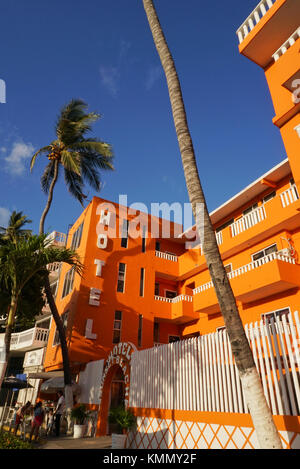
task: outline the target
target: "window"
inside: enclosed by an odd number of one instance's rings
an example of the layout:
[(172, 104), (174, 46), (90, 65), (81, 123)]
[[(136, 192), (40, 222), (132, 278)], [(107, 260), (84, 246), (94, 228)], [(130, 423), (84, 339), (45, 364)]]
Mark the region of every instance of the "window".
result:
[(65, 277), (63, 289), (62, 298), (63, 298), (69, 294), (72, 290), (73, 288), (74, 280), (75, 268), (73, 267), (66, 273)]
[(282, 318), (285, 314), (286, 317), (290, 312), (290, 308), (285, 308), (271, 312), (263, 314), (262, 315), (263, 323), (265, 324), (269, 324), (270, 326), (272, 318), (274, 321), (275, 329), (277, 332), (277, 327), (276, 318), (278, 318), (280, 325), (279, 323), (280, 328), (280, 332), (282, 332), (284, 331), (281, 322), (282, 324)]
[(232, 264), (230, 264), (232, 263), (228, 264), (224, 266), (226, 273), (228, 273), (232, 272)]
[[(69, 311), (68, 313), (68, 311), (62, 314), (61, 318), (63, 324), (63, 327), (66, 333), (67, 328), (68, 318)], [(56, 328), (53, 341), (53, 346), (56, 346), (60, 344), (59, 333), (58, 329)]]
[(143, 315), (140, 314), (139, 316), (138, 333), (138, 347), (141, 347), (142, 345), (142, 331), (143, 319)]
[(252, 261), (255, 261), (264, 257), (274, 252), (277, 252), (277, 245), (275, 244), (272, 245), (252, 255)]
[(160, 285), (159, 283), (155, 283), (155, 296), (159, 296), (160, 294)]
[(72, 238), (71, 249), (72, 249), (76, 250), (80, 245), (81, 240), (82, 236), (83, 228), (83, 223), (81, 223), (81, 224), (74, 233)]
[(113, 343), (116, 344), (120, 342), (121, 338), (121, 334), (122, 316), (122, 311), (115, 311), (115, 314), (113, 328)]
[(244, 216), (250, 213), (256, 209), (258, 208), (258, 204), (256, 203), (254, 204), (245, 210), (244, 209), (243, 214)]
[(145, 269), (143, 268), (141, 268), (140, 275), (140, 290), (139, 294), (142, 298), (144, 295), (144, 285), (145, 273)]
[(128, 244), (128, 233), (129, 221), (127, 220), (123, 220), (122, 232), (121, 247), (126, 248), (127, 248)]
[(176, 297), (177, 296), (177, 292), (176, 291), (166, 290), (165, 291), (165, 297), (167, 298), (171, 298), (171, 299)]
[(172, 343), (180, 341), (180, 337), (179, 336), (169, 335), (169, 343)]
[(143, 226), (142, 233), (142, 252), (144, 253), (146, 250), (146, 226)]
[(299, 198), (299, 196), (297, 188), (295, 183), (294, 178), (291, 178), (290, 180), (290, 184), (294, 191), (297, 198), (298, 200)]
[(58, 281), (55, 282), (51, 284), (50, 285), (50, 289), (52, 294), (54, 298), (56, 298), (58, 283)]
[(154, 322), (153, 329), (153, 342), (155, 343), (159, 343), (160, 341), (160, 326), (158, 322)]
[(117, 292), (119, 292), (123, 293), (125, 288), (125, 278), (126, 268), (126, 264), (122, 263), (120, 263), (119, 266), (118, 278), (117, 287)]
[(216, 229), (216, 233), (220, 232), (221, 231), (234, 223), (234, 219), (230, 219), (230, 220), (226, 222), (220, 226)]
[(262, 200), (263, 203), (265, 203), (274, 198), (275, 196), (276, 198), (276, 191), (274, 191), (270, 193), (265, 196)]
[(158, 241), (156, 241), (155, 248), (156, 251), (160, 251), (161, 249), (160, 242)]

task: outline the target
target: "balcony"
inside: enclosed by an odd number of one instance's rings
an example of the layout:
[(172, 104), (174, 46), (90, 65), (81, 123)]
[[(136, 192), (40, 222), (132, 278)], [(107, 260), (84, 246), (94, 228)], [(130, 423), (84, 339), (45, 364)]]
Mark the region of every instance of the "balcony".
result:
[(171, 253), (159, 251), (155, 251), (155, 270), (161, 277), (171, 279), (173, 280), (177, 278), (179, 273), (179, 267), (178, 256)]
[[(31, 329), (26, 330), (19, 333), (13, 333), (11, 337), (11, 341), (10, 350), (13, 351), (17, 351), (24, 352), (44, 347), (47, 345), (49, 330), (47, 329), (35, 327)], [(0, 334), (0, 343), (3, 343), (4, 339), (4, 334)]]
[(231, 236), (234, 237), (243, 232), (254, 226), (262, 221), (266, 219), (266, 214), (264, 206), (260, 206), (248, 214), (243, 216), (231, 225)]
[(163, 259), (174, 262), (178, 262), (178, 258), (177, 256), (166, 252), (156, 251), (155, 252), (155, 256), (161, 259)]
[(240, 27), (237, 31), (239, 42), (239, 49), (241, 53), (259, 65), (264, 68), (274, 60), (273, 56), (283, 45), (299, 26), (300, 8), (300, 2), (293, 0), (261, 0), (256, 7)]
[[(248, 303), (295, 288), (299, 288), (300, 284), (300, 265), (296, 264), (294, 259), (279, 252), (275, 252), (262, 258), (236, 269), (228, 274), (235, 298), (244, 303)], [(212, 280), (198, 287), (193, 290), (195, 311), (211, 314), (218, 312), (220, 310), (216, 295), (214, 290)]]
[(58, 262), (54, 262), (56, 263), (48, 264), (47, 267), (48, 272), (49, 270), (49, 275), (50, 283), (51, 283), (55, 282), (58, 278), (61, 269), (62, 263)]
[(193, 297), (191, 296), (182, 294), (174, 298), (169, 298), (157, 296), (154, 297), (154, 317), (167, 321), (171, 321), (176, 324), (183, 324), (187, 322), (190, 322), (199, 318), (198, 313), (194, 312), (193, 303)]
[(295, 202), (299, 199), (299, 197), (296, 186), (292, 186), (287, 190), (280, 194), (280, 197), (283, 208), (284, 208)]
[(293, 46), (298, 38), (300, 38), (300, 27), (297, 28), (297, 29), (281, 47), (277, 50), (273, 56), (274, 61), (278, 61), (280, 57), (286, 53), (289, 48)]
[(49, 244), (49, 246), (58, 247), (65, 247), (66, 243), (66, 234), (55, 231), (51, 232), (46, 238), (46, 240)]

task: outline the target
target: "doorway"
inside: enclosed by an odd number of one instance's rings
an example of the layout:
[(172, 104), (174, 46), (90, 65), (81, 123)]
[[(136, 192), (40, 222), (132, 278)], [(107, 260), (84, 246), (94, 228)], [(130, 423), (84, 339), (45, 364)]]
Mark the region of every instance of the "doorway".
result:
[[(125, 393), (125, 388), (124, 375), (121, 368), (119, 366), (116, 370), (114, 375), (112, 379), (110, 393), (110, 401), (109, 410), (113, 408), (120, 407), (124, 407)], [(108, 434), (112, 433), (117, 432), (117, 424), (113, 424), (108, 421)]]

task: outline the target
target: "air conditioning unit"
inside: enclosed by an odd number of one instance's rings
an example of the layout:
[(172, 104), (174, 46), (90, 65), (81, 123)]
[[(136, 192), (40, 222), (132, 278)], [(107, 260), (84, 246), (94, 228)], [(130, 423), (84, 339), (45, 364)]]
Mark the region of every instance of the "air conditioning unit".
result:
[(286, 248), (281, 250), (280, 251), (279, 249), (278, 254), (280, 254), (287, 257), (291, 257), (291, 250), (290, 248)]

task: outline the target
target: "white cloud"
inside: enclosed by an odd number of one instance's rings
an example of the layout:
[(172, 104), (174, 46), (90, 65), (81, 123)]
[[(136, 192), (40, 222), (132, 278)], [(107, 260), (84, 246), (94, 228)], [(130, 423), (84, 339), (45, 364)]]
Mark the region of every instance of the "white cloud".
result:
[(10, 212), (7, 208), (3, 207), (0, 207), (0, 226), (3, 227), (7, 227), (10, 216)]
[(101, 81), (104, 87), (106, 87), (110, 94), (114, 97), (116, 97), (119, 89), (119, 85), (120, 73), (118, 68), (117, 67), (105, 66), (101, 66), (100, 69), (100, 75)]
[(17, 176), (22, 175), (25, 171), (27, 165), (29, 170), (29, 158), (31, 158), (34, 152), (34, 146), (30, 143), (27, 144), (21, 141), (17, 142), (14, 142), (12, 146), (11, 152), (4, 158), (6, 171), (13, 175)]
[(149, 68), (146, 80), (146, 84), (145, 85), (147, 90), (149, 91), (154, 85), (162, 76), (162, 70), (161, 66), (153, 66)]

